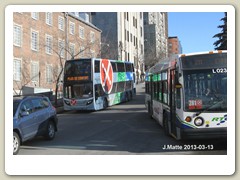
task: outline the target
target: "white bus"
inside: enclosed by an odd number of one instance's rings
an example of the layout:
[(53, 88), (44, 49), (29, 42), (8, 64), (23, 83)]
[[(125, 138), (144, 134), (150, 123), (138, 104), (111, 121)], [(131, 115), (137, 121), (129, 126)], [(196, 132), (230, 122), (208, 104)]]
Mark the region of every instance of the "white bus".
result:
[(90, 58), (81, 59), (67, 60), (65, 64), (64, 71), (64, 78), (63, 89), (64, 95), (63, 100), (64, 106), (64, 110), (96, 110), (105, 109), (109, 106), (123, 102), (131, 100), (136, 93), (135, 80), (135, 76), (133, 63), (115, 60), (103, 59)]
[(227, 51), (212, 51), (208, 52), (177, 55), (167, 59), (157, 64), (149, 69), (146, 74), (145, 89), (146, 87), (145, 104), (150, 116), (157, 120), (163, 128), (166, 135), (170, 135), (177, 139), (206, 138), (225, 138), (227, 134)]

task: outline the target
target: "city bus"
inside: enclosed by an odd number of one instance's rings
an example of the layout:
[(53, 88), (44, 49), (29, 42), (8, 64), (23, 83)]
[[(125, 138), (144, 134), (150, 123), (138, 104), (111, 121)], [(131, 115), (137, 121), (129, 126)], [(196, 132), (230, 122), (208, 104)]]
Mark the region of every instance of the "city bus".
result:
[(214, 51), (198, 53), (175, 55), (160, 62), (149, 69), (146, 74), (145, 85), (145, 89), (146, 93), (145, 98), (145, 104), (150, 116), (158, 122), (162, 127), (166, 135), (170, 135), (176, 139), (217, 138), (226, 138), (227, 132), (227, 50), (221, 51)]
[(63, 96), (64, 110), (96, 110), (105, 109), (110, 106), (131, 100), (136, 93), (135, 76), (133, 63), (125, 61), (104, 59), (96, 58), (82, 58), (80, 59), (66, 60), (64, 68)]

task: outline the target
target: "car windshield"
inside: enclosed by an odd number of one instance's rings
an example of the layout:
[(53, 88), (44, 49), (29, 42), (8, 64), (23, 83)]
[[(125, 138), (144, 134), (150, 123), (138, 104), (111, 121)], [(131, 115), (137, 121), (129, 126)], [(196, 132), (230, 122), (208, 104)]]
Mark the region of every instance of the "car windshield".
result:
[(184, 87), (185, 93), (184, 91), (185, 99), (185, 110), (190, 111), (211, 111), (218, 112), (227, 111), (227, 73), (226, 68), (222, 68), (222, 70), (211, 69), (199, 70), (186, 70), (183, 72), (184, 80)]
[(15, 114), (19, 105), (20, 102), (18, 101), (13, 101), (13, 116), (15, 116)]

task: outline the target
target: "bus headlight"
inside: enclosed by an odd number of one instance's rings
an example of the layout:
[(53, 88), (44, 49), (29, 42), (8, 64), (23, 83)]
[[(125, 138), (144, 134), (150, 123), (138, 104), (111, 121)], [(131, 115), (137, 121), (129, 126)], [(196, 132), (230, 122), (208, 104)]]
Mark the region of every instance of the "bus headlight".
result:
[(87, 101), (86, 105), (88, 105), (92, 103), (93, 101), (93, 99), (92, 99), (88, 101)]
[(64, 100), (65, 104), (70, 105), (70, 102), (66, 100)]
[(204, 123), (204, 119), (201, 117), (197, 117), (196, 119), (195, 117), (194, 124), (197, 126), (202, 126)]

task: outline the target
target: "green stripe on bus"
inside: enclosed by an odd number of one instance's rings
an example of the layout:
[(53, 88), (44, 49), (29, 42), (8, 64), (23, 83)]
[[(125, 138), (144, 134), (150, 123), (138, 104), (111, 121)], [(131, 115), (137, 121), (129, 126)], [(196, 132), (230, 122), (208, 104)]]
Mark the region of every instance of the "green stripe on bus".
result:
[(124, 72), (118, 72), (118, 82), (125, 81), (126, 81), (126, 73)]

